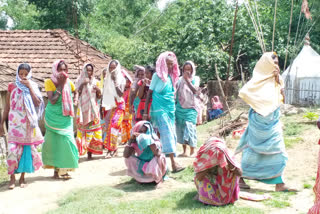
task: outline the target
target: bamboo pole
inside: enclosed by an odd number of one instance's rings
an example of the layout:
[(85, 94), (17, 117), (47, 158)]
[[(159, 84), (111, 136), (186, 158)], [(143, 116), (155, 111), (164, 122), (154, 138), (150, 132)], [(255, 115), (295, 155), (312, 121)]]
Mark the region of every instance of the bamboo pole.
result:
[(236, 0), (236, 7), (234, 16), (233, 25), (232, 36), (230, 49), (229, 54), (229, 60), (227, 72), (226, 82), (227, 92), (228, 90), (228, 84), (230, 73), (231, 61), (232, 57), (232, 53), (234, 42), (234, 37), (235, 33), (236, 23), (238, 8), (238, 0)]
[(275, 0), (275, 8), (274, 19), (273, 30), (272, 45), (272, 53), (274, 50), (274, 40), (275, 34), (276, 22), (277, 8), (277, 0)]
[(288, 52), (289, 45), (290, 41), (291, 28), (292, 24), (293, 8), (293, 0), (290, 1), (292, 1), (291, 4), (292, 2), (291, 9), (291, 13), (290, 18), (289, 29), (288, 38), (286, 50), (285, 59), (283, 70), (285, 70), (287, 62)]
[(216, 77), (218, 81), (219, 87), (221, 91), (221, 93), (226, 104), (230, 119), (231, 120), (232, 118), (229, 106), (224, 92), (223, 88), (221, 84), (221, 79), (220, 79), (217, 67), (217, 64), (215, 64)]

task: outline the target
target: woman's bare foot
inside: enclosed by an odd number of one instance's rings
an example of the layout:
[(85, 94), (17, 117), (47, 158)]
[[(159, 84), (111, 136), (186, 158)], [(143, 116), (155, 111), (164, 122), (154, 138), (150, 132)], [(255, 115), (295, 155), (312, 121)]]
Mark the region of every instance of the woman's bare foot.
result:
[(19, 184), (21, 188), (25, 188), (27, 185), (24, 177), (25, 175), (25, 173), (21, 173), (20, 179), (19, 180)]
[(59, 179), (59, 176), (58, 171), (54, 170), (53, 180), (54, 179)]
[(285, 183), (280, 183), (282, 184), (276, 184), (275, 191), (278, 192), (297, 192), (297, 190), (295, 189), (290, 188), (285, 185)]
[(90, 152), (88, 152), (87, 155), (88, 160), (92, 160), (92, 153)]
[(62, 179), (67, 180), (71, 179), (71, 176), (67, 173), (63, 175), (61, 175)]
[(181, 153), (183, 154), (179, 154), (178, 157), (187, 157), (189, 156), (185, 153)]
[(106, 159), (110, 159), (111, 157), (111, 153), (112, 152), (108, 151), (105, 157)]
[(250, 189), (250, 186), (246, 184), (243, 178), (241, 177), (239, 181), (239, 185), (241, 189)]
[(13, 173), (10, 177), (10, 182), (8, 188), (10, 189), (14, 189), (15, 187), (15, 183), (16, 179), (15, 181), (15, 176)]
[(194, 147), (190, 147), (190, 157), (195, 157), (195, 148)]
[(116, 151), (111, 152), (111, 157), (117, 157), (118, 155), (118, 150), (114, 150)]

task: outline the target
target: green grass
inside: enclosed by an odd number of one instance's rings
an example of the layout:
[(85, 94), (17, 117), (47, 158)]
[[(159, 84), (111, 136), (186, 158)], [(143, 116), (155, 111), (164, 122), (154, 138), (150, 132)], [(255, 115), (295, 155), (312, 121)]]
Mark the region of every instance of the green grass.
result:
[(274, 208), (283, 208), (290, 207), (291, 205), (290, 200), (290, 196), (292, 196), (296, 194), (297, 193), (291, 192), (272, 192), (271, 194), (272, 198), (263, 202), (266, 206)]
[(292, 148), (295, 144), (303, 142), (303, 138), (299, 137), (284, 137), (284, 140), (286, 148)]
[(263, 211), (255, 208), (239, 207), (235, 205), (231, 205), (220, 207), (206, 206), (197, 201), (193, 200), (193, 198), (196, 194), (195, 189), (186, 189), (175, 191), (163, 197), (155, 199), (137, 200), (127, 199), (127, 194), (123, 191), (104, 186), (95, 187), (77, 190), (70, 193), (61, 200), (60, 200), (58, 209), (47, 212), (50, 214), (71, 214), (75, 213), (80, 214), (98, 214), (102, 213), (133, 214), (137, 213), (150, 214), (164, 214), (168, 213), (185, 214), (211, 214), (226, 213), (249, 214), (257, 214), (264, 213)]
[(5, 159), (0, 157), (0, 186), (4, 185), (8, 180), (7, 168), (5, 164)]
[(312, 187), (312, 185), (307, 183), (305, 183), (304, 185), (303, 183), (303, 188), (306, 189), (311, 189)]
[(193, 182), (194, 175), (194, 171), (193, 166), (188, 166), (186, 169), (178, 173), (171, 173), (169, 176), (174, 179), (185, 183), (188, 182)]

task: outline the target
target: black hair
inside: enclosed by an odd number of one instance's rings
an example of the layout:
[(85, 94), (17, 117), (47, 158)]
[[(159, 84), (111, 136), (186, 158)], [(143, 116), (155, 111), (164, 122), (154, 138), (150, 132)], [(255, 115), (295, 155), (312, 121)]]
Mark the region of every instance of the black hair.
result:
[(118, 65), (118, 62), (116, 60), (112, 60), (109, 64), (109, 68), (111, 64), (114, 63), (117, 65)]
[(274, 53), (272, 53), (271, 57), (273, 60), (277, 58), (277, 55)]
[(63, 65), (67, 66), (65, 67), (68, 68), (66, 63), (64, 61), (60, 61), (57, 67), (57, 70), (59, 70), (59, 68)]
[(182, 67), (182, 72), (184, 72), (184, 68), (186, 65), (190, 65), (192, 69), (192, 74), (194, 72), (194, 68), (190, 62), (185, 62), (183, 66)]
[(92, 69), (93, 71), (94, 69), (94, 68), (92, 64), (88, 64), (87, 63), (86, 68), (90, 66)]
[(18, 72), (21, 70), (27, 70), (28, 72), (29, 73), (31, 69), (30, 65), (26, 63), (21, 63), (23, 64), (20, 64), (18, 68)]
[(155, 68), (153, 67), (154, 66), (148, 65), (146, 66), (145, 67), (146, 71), (152, 72), (151, 73), (152, 75), (155, 71)]

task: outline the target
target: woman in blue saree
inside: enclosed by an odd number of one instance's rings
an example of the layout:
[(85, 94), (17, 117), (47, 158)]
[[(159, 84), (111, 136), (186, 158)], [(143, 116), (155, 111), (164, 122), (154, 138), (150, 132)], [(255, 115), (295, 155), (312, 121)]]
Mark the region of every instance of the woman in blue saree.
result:
[(145, 110), (143, 111), (147, 113), (143, 115), (143, 119), (147, 121), (148, 115), (148, 106), (151, 99), (152, 98), (151, 110), (150, 111), (151, 121), (153, 125), (158, 131), (160, 135), (160, 141), (162, 145), (162, 152), (170, 157), (173, 172), (178, 172), (183, 170), (184, 168), (180, 166), (175, 160), (176, 148), (176, 141), (177, 143), (175, 128), (175, 95), (176, 85), (178, 81), (180, 72), (176, 57), (173, 52), (163, 52), (158, 58), (156, 64), (156, 72), (153, 76), (152, 79), (147, 96), (145, 104)]

